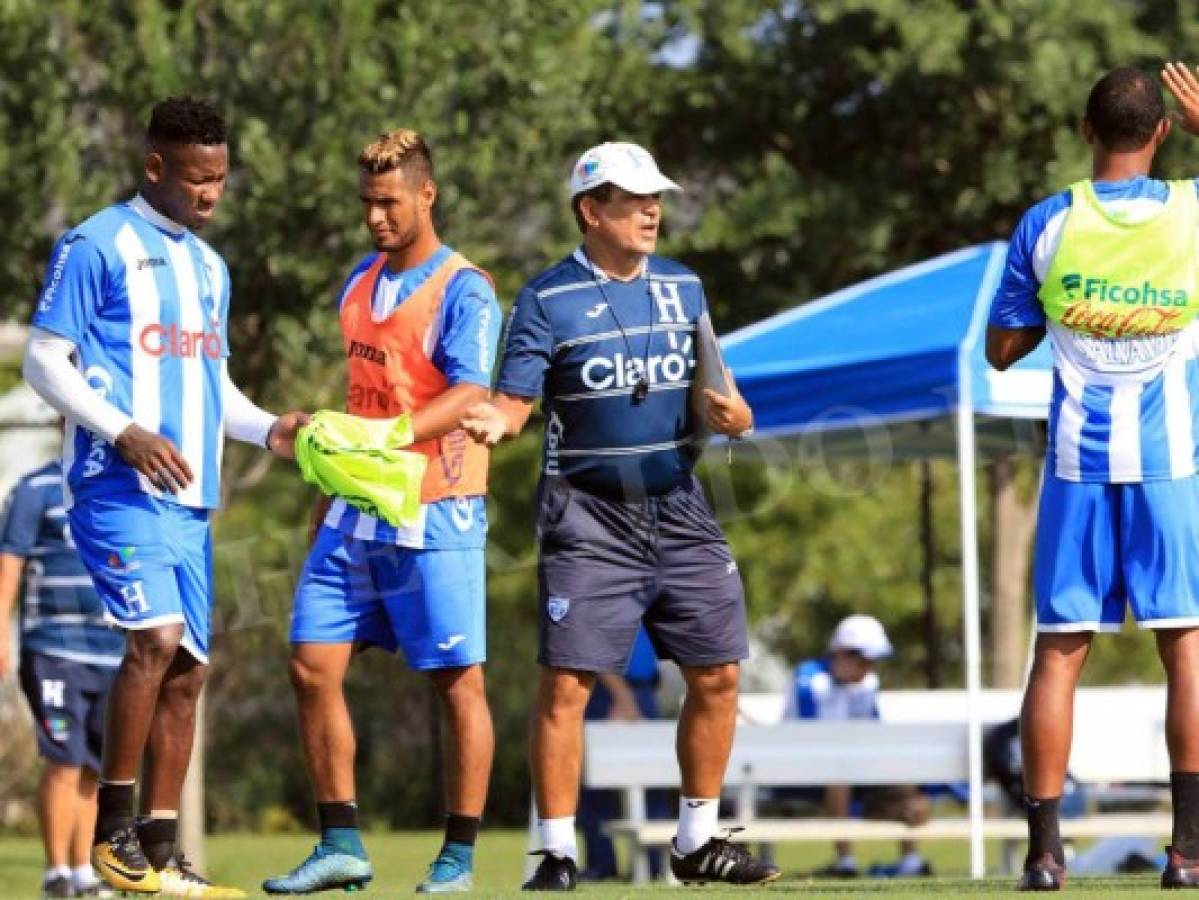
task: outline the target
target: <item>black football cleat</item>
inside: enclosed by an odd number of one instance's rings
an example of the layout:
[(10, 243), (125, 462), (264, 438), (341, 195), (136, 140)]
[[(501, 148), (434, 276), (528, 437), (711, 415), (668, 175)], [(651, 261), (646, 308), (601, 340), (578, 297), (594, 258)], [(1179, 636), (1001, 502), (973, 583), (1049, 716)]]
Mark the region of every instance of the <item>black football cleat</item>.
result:
[(782, 874), (777, 866), (754, 858), (744, 846), (732, 843), (730, 839), (732, 834), (742, 829), (731, 829), (722, 837), (714, 837), (691, 854), (682, 854), (672, 842), (670, 860), (671, 870), (676, 879), (686, 884), (703, 884), (710, 881), (742, 885), (764, 884), (776, 880)]
[(568, 857), (559, 857), (548, 851), (542, 850), (529, 855), (539, 855), (543, 857), (532, 877), (522, 885), (522, 891), (575, 891), (578, 881), (577, 865), (574, 860)]
[(1199, 888), (1199, 859), (1189, 859), (1183, 856), (1177, 848), (1166, 846), (1167, 862), (1161, 877), (1161, 889), (1178, 889)]
[(1023, 873), (1017, 887), (1017, 891), (1060, 891), (1065, 883), (1066, 874), (1064, 866), (1058, 863), (1052, 852), (1044, 852), (1035, 857), (1026, 858)]

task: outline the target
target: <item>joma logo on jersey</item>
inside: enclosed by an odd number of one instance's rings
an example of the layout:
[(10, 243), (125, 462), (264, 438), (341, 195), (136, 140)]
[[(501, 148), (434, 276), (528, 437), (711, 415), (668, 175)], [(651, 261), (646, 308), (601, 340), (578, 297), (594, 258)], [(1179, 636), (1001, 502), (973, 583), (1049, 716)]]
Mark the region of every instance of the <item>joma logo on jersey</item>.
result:
[(1071, 300), (1098, 300), (1104, 302), (1148, 306), (1186, 306), (1188, 299), (1187, 291), (1183, 289), (1157, 287), (1146, 280), (1139, 286), (1125, 286), (1105, 278), (1093, 277), (1084, 277), (1078, 273), (1069, 273), (1061, 277), (1062, 286)]
[(151, 268), (164, 267), (167, 265), (166, 259), (161, 257), (147, 257), (149, 258), (139, 259), (136, 266), (137, 270), (139, 271)]
[(223, 350), (221, 335), (216, 331), (188, 331), (173, 325), (152, 324), (143, 328), (139, 336), (139, 345), (144, 352), (153, 357), (171, 356), (185, 358), (194, 358), (202, 356), (215, 360), (221, 357)]
[(386, 352), (381, 349), (361, 342), (356, 340), (352, 340), (348, 352), (348, 357), (354, 357), (361, 358), (380, 365), (386, 365)]

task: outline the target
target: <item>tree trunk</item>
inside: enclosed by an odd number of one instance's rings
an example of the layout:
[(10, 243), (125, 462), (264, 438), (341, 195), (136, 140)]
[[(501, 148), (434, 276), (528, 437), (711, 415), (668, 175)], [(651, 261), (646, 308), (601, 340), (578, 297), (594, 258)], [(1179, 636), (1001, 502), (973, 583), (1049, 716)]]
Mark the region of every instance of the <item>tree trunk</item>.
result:
[(188, 769), (183, 788), (179, 813), (179, 845), (199, 871), (206, 872), (205, 857), (205, 799), (204, 795), (206, 698), (207, 688), (203, 688), (199, 696), (196, 711), (196, 733)]
[(1031, 549), (1031, 539), (1036, 520), (1036, 496), (1026, 501), (1021, 499), (1016, 484), (1016, 466), (1010, 457), (1001, 457), (991, 464), (991, 495), (993, 511), (991, 618), (992, 684), (997, 688), (1020, 688), (1022, 683), (1027, 636), (1026, 601)]

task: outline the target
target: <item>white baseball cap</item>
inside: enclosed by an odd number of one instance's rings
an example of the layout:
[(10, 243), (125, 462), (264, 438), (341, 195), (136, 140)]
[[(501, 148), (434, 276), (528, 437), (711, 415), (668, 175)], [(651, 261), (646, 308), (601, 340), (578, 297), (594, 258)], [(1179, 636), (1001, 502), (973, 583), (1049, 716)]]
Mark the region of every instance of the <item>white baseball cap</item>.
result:
[(584, 152), (573, 167), (570, 179), (570, 191), (572, 199), (579, 194), (605, 183), (611, 183), (631, 193), (641, 195), (656, 194), (667, 190), (682, 191), (681, 187), (661, 173), (654, 159), (648, 151), (636, 144), (619, 142), (605, 142)]
[(893, 648), (880, 621), (870, 615), (856, 614), (844, 619), (838, 624), (831, 637), (828, 646), (828, 651), (847, 650), (855, 651), (868, 659), (874, 660), (891, 656), (893, 652)]

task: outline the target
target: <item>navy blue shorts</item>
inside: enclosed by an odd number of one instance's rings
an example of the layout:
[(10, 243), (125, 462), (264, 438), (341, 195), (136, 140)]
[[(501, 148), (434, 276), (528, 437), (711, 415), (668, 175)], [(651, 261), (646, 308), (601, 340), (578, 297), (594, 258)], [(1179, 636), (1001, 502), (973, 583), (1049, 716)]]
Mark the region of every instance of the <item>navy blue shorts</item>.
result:
[(540, 614), (540, 663), (544, 666), (585, 671), (624, 673), (640, 626), (643, 622), (659, 657), (687, 666), (718, 665), (748, 657), (746, 614), (743, 589), (737, 566), (698, 481), (693, 478), (667, 494), (638, 501), (615, 501), (574, 488), (562, 478), (545, 478), (539, 490), (538, 510)]
[(21, 654), (19, 672), (20, 684), (29, 704), (35, 721), (37, 740), (40, 755), (50, 762), (65, 766), (85, 767), (99, 773), (106, 701), (117, 668), (81, 663), (43, 654), (30, 652)]

